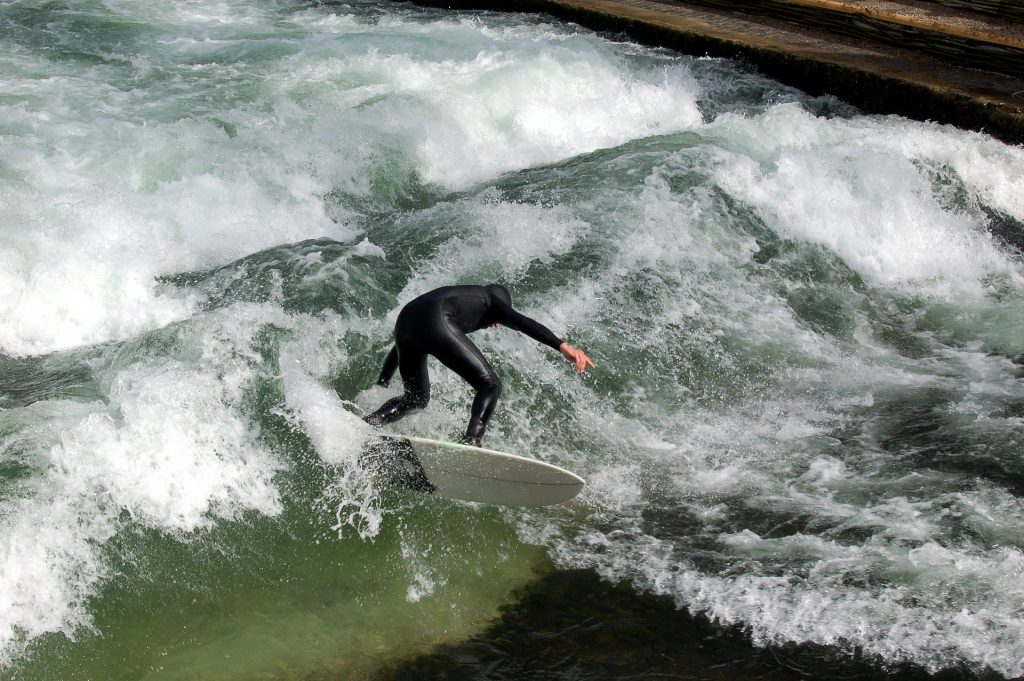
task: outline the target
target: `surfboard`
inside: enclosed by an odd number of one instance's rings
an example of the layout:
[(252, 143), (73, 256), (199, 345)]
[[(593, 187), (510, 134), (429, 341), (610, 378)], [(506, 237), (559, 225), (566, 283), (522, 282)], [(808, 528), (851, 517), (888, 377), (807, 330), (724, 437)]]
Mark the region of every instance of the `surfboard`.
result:
[(370, 437), (364, 445), (361, 462), (384, 482), (448, 498), (490, 504), (517, 506), (542, 506), (568, 502), (585, 488), (585, 481), (574, 473), (549, 463), (508, 453), (461, 444), (424, 438), (378, 434)]

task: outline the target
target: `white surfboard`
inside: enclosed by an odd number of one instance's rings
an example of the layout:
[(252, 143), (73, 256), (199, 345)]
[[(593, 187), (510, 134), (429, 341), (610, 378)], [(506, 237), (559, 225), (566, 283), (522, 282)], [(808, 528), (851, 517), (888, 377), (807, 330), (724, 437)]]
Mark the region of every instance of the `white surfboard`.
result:
[(386, 482), (454, 499), (492, 504), (519, 506), (539, 506), (563, 503), (572, 499), (584, 489), (586, 482), (574, 473), (554, 465), (530, 458), (472, 446), (423, 438), (386, 435), (375, 435), (368, 440), (363, 451), (363, 464), (369, 467)]

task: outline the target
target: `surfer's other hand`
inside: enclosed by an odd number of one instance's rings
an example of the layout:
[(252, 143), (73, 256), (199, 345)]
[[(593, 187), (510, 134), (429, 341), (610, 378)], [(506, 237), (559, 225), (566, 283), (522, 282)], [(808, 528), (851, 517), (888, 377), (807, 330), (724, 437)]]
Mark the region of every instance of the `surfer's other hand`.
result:
[(581, 350), (572, 346), (565, 342), (559, 346), (559, 350), (566, 359), (573, 363), (577, 372), (583, 373), (587, 367), (596, 368), (594, 364), (586, 354)]

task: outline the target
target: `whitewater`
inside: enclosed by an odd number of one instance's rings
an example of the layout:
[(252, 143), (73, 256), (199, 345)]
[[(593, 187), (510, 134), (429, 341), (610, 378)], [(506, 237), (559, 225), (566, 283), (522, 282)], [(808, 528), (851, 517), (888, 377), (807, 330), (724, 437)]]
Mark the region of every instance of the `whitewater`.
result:
[[(1024, 676), (1024, 150), (955, 127), (863, 114), (840, 101), (787, 88), (736, 62), (651, 49), (538, 15), (448, 12), (382, 2), (57, 0), (44, 5), (0, 1), (0, 676), (15, 679), (313, 678), (328, 669), (367, 679), (381, 664), (476, 635), (544, 571), (584, 569), (743, 632), (754, 646), (815, 644), (870, 660), (881, 672), (905, 662), (927, 670)], [(364, 414), (396, 391), (373, 386), (401, 305), (437, 285), (492, 282), (508, 285), (518, 308), (590, 354), (598, 370), (578, 377), (558, 355), (507, 329), (473, 336), (506, 385), (487, 444), (570, 468), (590, 483), (573, 504), (539, 509), (495, 508), (380, 488), (358, 464)], [(392, 430), (449, 439), (463, 430), (472, 394), (459, 379), (435, 364), (433, 402)]]

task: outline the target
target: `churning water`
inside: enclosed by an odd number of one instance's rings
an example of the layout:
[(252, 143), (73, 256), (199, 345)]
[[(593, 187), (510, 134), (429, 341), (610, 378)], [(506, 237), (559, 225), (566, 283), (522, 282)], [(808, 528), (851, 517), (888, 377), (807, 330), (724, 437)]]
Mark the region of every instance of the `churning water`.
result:
[[(45, 3), (0, 2), (0, 672), (17, 679), (300, 679), (335, 669), (357, 678), (384, 661), (475, 634), (521, 587), (549, 568), (584, 568), (747, 631), (756, 645), (804, 641), (862, 653), (879, 661), (1024, 674), (1024, 270), (1024, 150), (954, 128), (860, 114), (833, 99), (808, 97), (727, 62), (646, 49), (535, 16), (448, 13), (389, 3), (276, 0), (55, 0)], [(477, 506), (375, 487), (355, 463), (363, 428), (356, 416), (395, 393), (372, 385), (400, 305), (438, 284), (504, 281), (521, 309), (591, 353), (599, 368), (581, 379), (553, 352), (505, 329), (476, 334), (507, 386), (489, 435), (490, 445), (571, 467), (590, 480), (587, 491), (571, 505), (527, 510)], [(459, 380), (438, 367), (431, 407), (401, 424), (404, 432), (451, 438), (463, 427), (471, 394)]]

